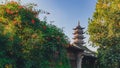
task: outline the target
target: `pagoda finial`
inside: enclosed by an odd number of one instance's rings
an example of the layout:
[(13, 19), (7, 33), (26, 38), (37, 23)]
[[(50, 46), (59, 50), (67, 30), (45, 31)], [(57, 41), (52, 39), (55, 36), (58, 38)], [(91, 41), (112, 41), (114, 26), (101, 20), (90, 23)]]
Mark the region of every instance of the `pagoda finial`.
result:
[(78, 27), (80, 25), (80, 21), (78, 19)]

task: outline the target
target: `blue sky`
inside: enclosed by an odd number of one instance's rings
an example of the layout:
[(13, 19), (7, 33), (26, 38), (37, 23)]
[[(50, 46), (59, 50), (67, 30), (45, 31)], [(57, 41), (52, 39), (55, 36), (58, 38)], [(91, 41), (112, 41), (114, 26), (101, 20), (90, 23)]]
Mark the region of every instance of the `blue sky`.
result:
[[(95, 8), (96, 0), (21, 0), (22, 2), (22, 4), (33, 3), (37, 4), (38, 6), (35, 8), (40, 9), (50, 12), (50, 15), (40, 14), (40, 18), (44, 18), (42, 17), (47, 16), (47, 20), (48, 22), (53, 21), (54, 21), (53, 25), (54, 24), (61, 28), (64, 27), (64, 31), (67, 36), (69, 37), (71, 42), (74, 40), (72, 40), (73, 36), (73, 28), (77, 26), (78, 20), (80, 21), (81, 26), (86, 28), (84, 31), (86, 31), (88, 25), (88, 18), (92, 17), (93, 13), (95, 10)], [(88, 45), (87, 40), (88, 42), (88, 37), (89, 36), (85, 35), (86, 39), (85, 40), (86, 44), (84, 45)], [(87, 47), (94, 51), (97, 49), (95, 48), (93, 48), (89, 46)]]

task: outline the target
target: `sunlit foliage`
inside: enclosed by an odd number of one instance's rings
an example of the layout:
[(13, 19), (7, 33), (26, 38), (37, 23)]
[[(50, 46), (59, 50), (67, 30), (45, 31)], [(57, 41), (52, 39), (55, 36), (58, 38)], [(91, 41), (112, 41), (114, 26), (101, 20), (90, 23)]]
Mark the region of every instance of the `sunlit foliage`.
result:
[[(4, 4), (0, 4), (0, 68), (69, 68), (69, 63), (66, 55), (66, 51), (65, 47), (67, 47), (68, 43), (69, 43), (68, 38), (63, 32), (64, 31), (54, 25), (50, 24), (49, 24), (45, 21), (40, 21), (39, 17), (38, 19), (38, 13), (39, 15), (40, 11), (35, 10), (33, 5), (27, 6), (21, 5), (20, 3), (13, 1), (9, 1)], [(33, 7), (30, 7), (31, 6)]]
[(119, 68), (120, 66), (120, 41), (119, 43), (120, 39), (120, 0), (98, 0), (96, 4), (96, 9), (93, 15), (92, 19), (89, 20), (88, 31), (89, 36), (90, 34), (90, 40), (93, 44), (95, 46), (99, 46), (98, 51), (98, 56), (100, 64), (100, 65), (104, 67), (100, 67), (103, 68)]

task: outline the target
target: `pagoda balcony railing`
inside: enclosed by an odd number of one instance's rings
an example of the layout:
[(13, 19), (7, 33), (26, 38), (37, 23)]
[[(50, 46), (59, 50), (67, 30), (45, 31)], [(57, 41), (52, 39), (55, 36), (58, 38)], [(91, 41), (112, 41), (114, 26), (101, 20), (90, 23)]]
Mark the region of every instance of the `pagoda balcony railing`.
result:
[(79, 31), (80, 31), (80, 32), (84, 30), (77, 29), (75, 30), (74, 31), (74, 32)]
[(74, 37), (85, 37), (83, 35), (79, 34), (75, 34)]
[(74, 39), (84, 39), (86, 37), (82, 37), (81, 36), (77, 37), (72, 38)]
[(82, 45), (86, 43), (84, 42), (74, 42), (74, 44), (81, 44)]
[(81, 30), (76, 30), (76, 32), (75, 30), (73, 34), (83, 34), (85, 33)]
[(74, 42), (84, 43), (84, 41), (82, 40), (74, 40)]

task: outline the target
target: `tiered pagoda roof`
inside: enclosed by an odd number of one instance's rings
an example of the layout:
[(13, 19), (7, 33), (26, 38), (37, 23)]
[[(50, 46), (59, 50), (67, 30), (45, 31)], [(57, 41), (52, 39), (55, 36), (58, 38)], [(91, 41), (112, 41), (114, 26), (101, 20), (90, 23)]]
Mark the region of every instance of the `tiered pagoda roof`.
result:
[(94, 55), (96, 54), (90, 50), (85, 46), (82, 45), (85, 44), (84, 40), (83, 39), (85, 38), (83, 34), (84, 34), (83, 28), (84, 30), (84, 28), (80, 26), (80, 22), (78, 20), (78, 25), (73, 29), (74, 31), (73, 36), (74, 34), (73, 43), (69, 45), (68, 50), (76, 52), (83, 52), (84, 55), (91, 55), (89, 56)]
[(79, 34), (77, 33), (81, 34), (84, 34), (84, 32), (80, 30), (75, 30), (73, 34)]
[(83, 30), (84, 28), (80, 26), (80, 22), (78, 20), (78, 25), (72, 30), (74, 30), (74, 34), (73, 32), (74, 36), (73, 40), (74, 40), (73, 44), (80, 47), (85, 43), (83, 40), (85, 37), (82, 35), (84, 34)]
[(73, 39), (79, 38), (80, 39), (84, 39), (85, 37), (83, 35), (75, 34)]

